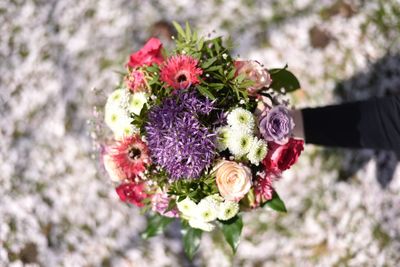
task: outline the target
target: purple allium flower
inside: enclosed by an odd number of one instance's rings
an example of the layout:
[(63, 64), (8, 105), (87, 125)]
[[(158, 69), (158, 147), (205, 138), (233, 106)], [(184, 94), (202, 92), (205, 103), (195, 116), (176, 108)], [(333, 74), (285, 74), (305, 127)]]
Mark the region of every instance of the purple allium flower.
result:
[(163, 193), (157, 193), (153, 195), (151, 200), (152, 204), (152, 210), (155, 211), (164, 216), (173, 218), (174, 217), (179, 217), (179, 213), (177, 209), (175, 208), (169, 211), (167, 211), (170, 199), (166, 193), (162, 192)]
[(173, 180), (184, 178), (198, 178), (203, 170), (210, 166), (216, 154), (216, 136), (198, 120), (198, 114), (209, 114), (213, 108), (213, 103), (207, 99), (203, 100), (197, 96), (195, 92), (187, 92), (180, 92), (174, 96), (168, 98), (159, 106), (154, 107), (149, 110), (148, 117), (148, 121), (145, 127), (149, 150), (154, 163), (165, 169)]
[(289, 111), (284, 105), (279, 105), (266, 112), (263, 112), (259, 121), (259, 129), (261, 134), (265, 140), (269, 141), (273, 141), (281, 145), (286, 144), (291, 134), (294, 127), (294, 123), (293, 119), (289, 113)]

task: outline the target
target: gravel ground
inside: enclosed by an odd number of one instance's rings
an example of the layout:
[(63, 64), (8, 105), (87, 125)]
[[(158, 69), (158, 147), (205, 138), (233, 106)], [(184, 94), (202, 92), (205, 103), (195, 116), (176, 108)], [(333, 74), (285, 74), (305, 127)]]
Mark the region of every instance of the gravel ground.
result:
[(231, 35), (236, 42), (236, 53), (242, 57), (256, 59), (271, 67), (279, 67), (287, 63), (301, 80), (303, 89), (291, 98), (296, 107), (324, 105), (400, 92), (400, 5), (398, 0), (380, 1), (277, 0), (273, 1), (174, 0), (170, 1), (110, 0), (11, 0), (0, 2), (0, 208), (0, 266), (276, 266), (396, 266), (400, 260), (400, 168), (394, 155), (385, 152), (326, 149), (308, 145), (298, 164), (276, 185), (290, 212), (282, 216), (268, 210), (259, 210), (246, 214), (243, 240), (236, 255), (232, 255), (218, 233), (205, 235), (198, 255), (191, 264), (183, 254), (178, 225), (173, 225), (165, 235), (146, 241), (141, 240), (139, 235), (146, 225), (146, 218), (136, 209), (128, 207), (119, 202), (107, 177), (99, 166), (95, 152), (102, 137), (101, 110), (106, 94), (111, 91), (118, 78), (114, 71), (121, 69), (130, 52), (138, 49), (152, 33), (167, 41), (169, 34), (168, 21), (190, 22), (204, 34)]

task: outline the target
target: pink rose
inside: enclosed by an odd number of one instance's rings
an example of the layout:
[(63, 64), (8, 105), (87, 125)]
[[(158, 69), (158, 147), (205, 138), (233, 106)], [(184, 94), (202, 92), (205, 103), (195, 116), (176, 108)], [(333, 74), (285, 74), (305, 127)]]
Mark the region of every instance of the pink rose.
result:
[(231, 161), (224, 160), (216, 166), (216, 180), (219, 191), (221, 195), (225, 200), (237, 202), (244, 197), (246, 193), (250, 190), (252, 176), (250, 168), (241, 164)]
[(161, 64), (164, 60), (161, 52), (162, 50), (162, 44), (159, 39), (155, 38), (152, 38), (148, 40), (148, 41), (140, 50), (130, 55), (130, 59), (127, 65), (132, 68), (139, 67), (145, 65), (151, 66), (153, 63), (157, 64)]
[(266, 69), (264, 68), (256, 61), (249, 60), (249, 61), (239, 61), (234, 62), (236, 70), (236, 75), (244, 74), (246, 78), (247, 78), (254, 82), (254, 83), (251, 87), (247, 88), (248, 94), (252, 96), (256, 96), (258, 91), (259, 91), (263, 88), (271, 86), (272, 80), (270, 75)]
[(290, 138), (286, 144), (282, 145), (277, 144), (273, 142), (268, 142), (268, 153), (262, 163), (267, 173), (272, 173), (277, 174), (281, 172), (290, 168), (294, 164), (295, 164), (299, 156), (304, 148), (304, 141), (300, 139)]

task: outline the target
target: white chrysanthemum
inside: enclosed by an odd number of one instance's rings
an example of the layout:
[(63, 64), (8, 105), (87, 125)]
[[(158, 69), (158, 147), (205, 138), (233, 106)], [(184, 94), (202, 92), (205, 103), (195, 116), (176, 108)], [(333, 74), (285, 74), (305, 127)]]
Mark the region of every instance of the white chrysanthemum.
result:
[(107, 104), (105, 108), (105, 121), (108, 127), (114, 132), (119, 130), (120, 128), (128, 123), (129, 125), (132, 120), (129, 117), (126, 111), (117, 105), (112, 105)]
[(227, 121), (230, 126), (234, 128), (241, 128), (246, 130), (252, 133), (254, 130), (255, 124), (255, 120), (253, 114), (249, 111), (242, 108), (236, 108), (229, 113), (227, 117)]
[(263, 140), (256, 138), (254, 138), (250, 148), (250, 150), (247, 156), (247, 157), (250, 161), (252, 164), (257, 165), (264, 159), (268, 151), (267, 143)]
[(236, 202), (230, 201), (226, 201), (222, 203), (221, 203), (220, 207), (219, 205), (218, 219), (223, 220), (228, 220), (234, 217), (239, 211), (239, 204)]
[(126, 89), (117, 89), (110, 94), (107, 100), (106, 106), (116, 107), (115, 106), (122, 108), (126, 108), (128, 103), (130, 94), (129, 93)]
[(214, 195), (210, 195), (204, 198), (205, 199), (208, 201), (210, 201), (214, 203), (215, 205), (219, 205), (220, 203), (224, 201), (224, 198), (218, 194), (212, 194)]
[(217, 217), (218, 212), (217, 211), (218, 206), (216, 204), (212, 199), (208, 199), (204, 198), (197, 204), (198, 209), (195, 216), (196, 216), (196, 218), (203, 221), (208, 222), (214, 221)]
[(191, 218), (188, 222), (191, 227), (194, 228), (200, 229), (204, 231), (210, 232), (215, 229), (215, 225), (201, 220), (195, 218)]
[(193, 201), (188, 197), (181, 201), (178, 201), (177, 203), (177, 207), (180, 212), (185, 216), (183, 217), (187, 217), (191, 218), (196, 215), (197, 211), (197, 206), (195, 202)]
[(133, 134), (138, 132), (138, 128), (136, 126), (132, 125), (132, 119), (128, 118), (124, 119), (126, 120), (120, 122), (120, 125), (116, 126), (116, 127), (113, 132), (114, 134), (115, 139), (119, 140), (126, 136), (132, 136)]
[(234, 156), (239, 157), (246, 155), (250, 150), (254, 137), (250, 134), (244, 131), (233, 131), (229, 134), (228, 143), (228, 147), (230, 151)]
[(133, 113), (137, 115), (140, 115), (140, 113), (145, 103), (146, 105), (147, 101), (147, 97), (145, 93), (143, 92), (137, 92), (130, 96), (129, 102), (128, 105), (128, 111)]
[(228, 141), (230, 133), (231, 133), (230, 128), (229, 126), (225, 126), (217, 129), (217, 148), (219, 152), (223, 151), (224, 150), (228, 147)]

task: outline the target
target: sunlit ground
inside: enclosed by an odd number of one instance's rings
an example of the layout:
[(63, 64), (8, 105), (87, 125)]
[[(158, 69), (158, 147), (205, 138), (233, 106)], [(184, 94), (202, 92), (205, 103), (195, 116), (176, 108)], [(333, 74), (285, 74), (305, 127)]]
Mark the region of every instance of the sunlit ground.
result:
[(130, 52), (137, 49), (153, 34), (167, 41), (171, 33), (167, 22), (174, 20), (181, 22), (188, 21), (204, 34), (231, 35), (236, 43), (235, 54), (260, 61), (268, 67), (282, 67), (287, 63), (301, 81), (303, 90), (293, 96), (292, 103), (297, 107), (316, 106), (396, 93), (400, 92), (400, 5), (397, 0), (355, 1), (278, 0), (270, 1), (176, 0), (172, 1), (74, 0), (15, 0), (0, 1), (0, 266), (145, 266), (396, 266), (400, 260), (400, 168), (393, 153), (325, 149), (309, 145), (297, 164), (276, 184), (290, 212), (281, 216), (269, 210), (257, 210), (244, 216), (245, 224), (242, 243), (234, 257), (219, 233), (204, 235), (199, 253), (192, 264), (183, 254), (178, 223), (169, 229), (166, 234), (146, 241), (141, 240), (139, 235), (146, 225), (146, 220), (138, 211), (119, 202), (107, 177), (100, 168), (94, 152), (101, 136), (93, 109), (104, 104), (105, 94), (111, 91), (119, 77), (114, 71), (122, 69)]

